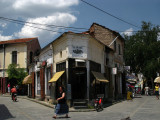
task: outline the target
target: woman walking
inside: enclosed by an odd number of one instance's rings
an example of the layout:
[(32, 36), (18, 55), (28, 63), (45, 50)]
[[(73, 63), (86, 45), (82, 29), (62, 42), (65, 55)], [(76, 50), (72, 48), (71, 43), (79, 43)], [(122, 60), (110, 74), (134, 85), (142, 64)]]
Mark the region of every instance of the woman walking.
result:
[(66, 114), (66, 116), (64, 117), (68, 118), (68, 113), (69, 109), (67, 104), (66, 103), (65, 92), (63, 87), (61, 85), (59, 88), (58, 98), (57, 99), (58, 103), (55, 109), (57, 109), (55, 111), (55, 115), (52, 117), (56, 119), (57, 115), (61, 115)]
[(159, 86), (160, 85), (156, 84), (155, 89), (155, 94), (157, 99), (159, 99)]

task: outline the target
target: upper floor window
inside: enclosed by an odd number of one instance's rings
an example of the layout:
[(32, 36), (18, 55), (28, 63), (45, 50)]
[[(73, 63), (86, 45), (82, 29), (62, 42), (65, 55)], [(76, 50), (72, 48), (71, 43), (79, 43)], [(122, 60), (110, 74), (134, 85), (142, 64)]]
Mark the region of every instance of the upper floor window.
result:
[(17, 51), (12, 51), (12, 64), (17, 64)]
[(116, 40), (114, 43), (114, 49), (116, 52), (116, 46), (117, 48)]
[(121, 55), (121, 48), (119, 43), (118, 45), (119, 55)]
[(60, 51), (60, 58), (62, 58), (62, 51)]
[(33, 61), (33, 52), (30, 52), (30, 63), (34, 62)]

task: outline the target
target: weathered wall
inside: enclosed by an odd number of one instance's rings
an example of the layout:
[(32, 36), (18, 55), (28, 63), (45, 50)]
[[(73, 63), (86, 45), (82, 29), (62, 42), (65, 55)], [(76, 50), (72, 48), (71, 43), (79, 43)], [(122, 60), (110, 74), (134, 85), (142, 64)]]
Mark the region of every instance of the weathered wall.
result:
[(68, 56), (67, 46), (66, 37), (65, 35), (64, 37), (62, 37), (54, 42), (53, 45), (53, 73), (57, 72), (56, 71), (56, 63), (59, 63), (65, 61)]
[(27, 48), (26, 44), (22, 43), (23, 44), (15, 44), (7, 45), (5, 48), (5, 69), (7, 69), (10, 63), (11, 65), (12, 63), (12, 51), (17, 51), (17, 64), (19, 64), (20, 68), (27, 68), (26, 58), (27, 56)]
[(88, 60), (94, 61), (95, 62), (101, 64), (101, 72), (104, 73), (104, 45), (103, 45), (96, 40), (92, 38), (90, 38), (88, 45), (88, 52), (89, 50), (88, 55)]

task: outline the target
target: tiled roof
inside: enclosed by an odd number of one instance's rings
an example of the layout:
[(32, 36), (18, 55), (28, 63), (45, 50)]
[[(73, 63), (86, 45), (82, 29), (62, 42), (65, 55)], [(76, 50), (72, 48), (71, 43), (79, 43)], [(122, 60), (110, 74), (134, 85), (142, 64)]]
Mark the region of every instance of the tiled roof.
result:
[(28, 38), (16, 39), (4, 41), (0, 41), (0, 44), (7, 44), (20, 43), (25, 43), (38, 38), (35, 38), (37, 37), (33, 38)]
[(106, 27), (97, 23), (93, 23), (90, 28), (94, 25), (100, 26), (104, 28), (105, 29), (107, 29), (117, 36), (119, 36), (121, 40), (124, 40), (124, 38), (117, 32)]

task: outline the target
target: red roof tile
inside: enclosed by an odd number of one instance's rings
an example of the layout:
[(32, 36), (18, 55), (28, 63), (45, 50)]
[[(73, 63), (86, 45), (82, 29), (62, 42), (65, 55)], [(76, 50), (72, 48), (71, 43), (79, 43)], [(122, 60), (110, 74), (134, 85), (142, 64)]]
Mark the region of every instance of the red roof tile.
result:
[(28, 42), (34, 39), (38, 39), (36, 37), (34, 38), (28, 38), (16, 39), (4, 41), (0, 41), (0, 44), (8, 44), (19, 43), (23, 43)]

